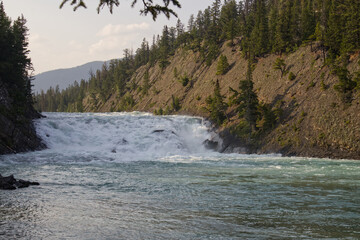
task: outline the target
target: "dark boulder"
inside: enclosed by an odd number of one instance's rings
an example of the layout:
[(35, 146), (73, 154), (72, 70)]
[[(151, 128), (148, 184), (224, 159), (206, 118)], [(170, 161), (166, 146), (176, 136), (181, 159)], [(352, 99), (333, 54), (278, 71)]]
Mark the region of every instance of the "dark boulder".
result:
[(207, 140), (204, 141), (203, 144), (205, 147), (205, 148), (213, 150), (217, 150), (219, 145), (220, 144), (216, 141), (207, 139)]
[(163, 130), (159, 129), (161, 130), (155, 130), (151, 132), (154, 133), (159, 133), (168, 132), (172, 134), (177, 136), (177, 134), (173, 131), (167, 130)]
[(39, 185), (39, 183), (37, 182), (33, 182), (22, 180), (23, 179), (16, 180), (13, 175), (12, 175), (5, 177), (4, 177), (0, 175), (0, 189), (5, 190), (14, 190), (18, 188), (23, 188), (28, 187), (31, 185)]

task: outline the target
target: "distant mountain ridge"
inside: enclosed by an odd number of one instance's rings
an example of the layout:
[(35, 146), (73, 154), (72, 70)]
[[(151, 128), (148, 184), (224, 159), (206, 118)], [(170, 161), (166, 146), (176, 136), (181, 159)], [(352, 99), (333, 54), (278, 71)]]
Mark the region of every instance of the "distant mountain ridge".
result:
[(55, 88), (58, 84), (60, 90), (65, 89), (71, 84), (72, 84), (76, 81), (80, 82), (83, 79), (88, 80), (90, 71), (96, 72), (99, 68), (100, 70), (105, 61), (94, 61), (76, 67), (63, 69), (58, 69), (45, 72), (39, 74), (35, 76), (35, 80), (33, 82), (34, 85), (33, 90), (36, 93), (40, 93), (42, 89), (45, 92), (51, 87)]

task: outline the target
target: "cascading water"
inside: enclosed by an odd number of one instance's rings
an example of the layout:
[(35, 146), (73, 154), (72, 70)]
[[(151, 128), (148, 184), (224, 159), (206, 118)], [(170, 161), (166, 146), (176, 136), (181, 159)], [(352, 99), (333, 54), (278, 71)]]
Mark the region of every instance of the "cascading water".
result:
[(201, 118), (181, 116), (158, 116), (136, 113), (46, 113), (47, 118), (36, 120), (37, 130), (48, 146), (47, 150), (20, 154), (0, 156), (0, 173), (4, 176), (12, 174), (17, 178), (40, 182), (39, 186), (11, 191), (0, 191), (0, 239), (324, 239), (360, 239), (360, 161), (298, 158), (287, 158), (276, 155), (256, 155), (224, 154), (206, 149), (203, 144), (204, 140), (216, 138)]
[(50, 113), (46, 114), (47, 118), (42, 119), (37, 122), (37, 132), (49, 147), (48, 151), (72, 155), (78, 153), (82, 155), (97, 156), (111, 160), (120, 161), (153, 160), (164, 157), (176, 155), (203, 154), (210, 151), (204, 147), (203, 142), (213, 136), (205, 125), (203, 119), (199, 118), (184, 116), (168, 116), (156, 117), (150, 114), (134, 112), (135, 113), (100, 113), (78, 114)]

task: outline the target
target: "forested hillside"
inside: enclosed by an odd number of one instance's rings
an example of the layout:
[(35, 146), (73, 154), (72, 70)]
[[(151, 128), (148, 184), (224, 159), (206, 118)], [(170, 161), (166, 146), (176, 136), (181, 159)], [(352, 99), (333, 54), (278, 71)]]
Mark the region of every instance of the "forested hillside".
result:
[(7, 153), (14, 153), (19, 151), (34, 150), (41, 147), (40, 141), (36, 135), (32, 122), (33, 119), (40, 116), (33, 108), (33, 101), (31, 89), (31, 76), (32, 66), (30, 58), (28, 56), (28, 48), (26, 19), (22, 16), (12, 22), (10, 18), (6, 15), (2, 2), (0, 2), (0, 127), (0, 154)]
[(235, 137), (237, 141), (231, 143), (232, 147), (244, 147), (251, 152), (280, 152), (290, 155), (322, 156), (359, 158), (360, 154), (359, 144), (360, 134), (359, 109), (360, 67), (359, 63), (360, 35), (360, 6), (356, 0), (282, 0), (225, 1), (215, 0), (210, 7), (191, 16), (186, 26), (179, 20), (175, 27), (165, 26), (161, 36), (154, 36), (150, 44), (145, 38), (135, 53), (128, 49), (124, 51), (124, 57), (120, 60), (114, 60), (92, 75), (88, 82), (84, 81), (63, 91), (57, 91), (50, 89), (47, 93), (36, 96), (37, 108), (43, 111), (131, 111), (136, 110), (151, 111), (157, 114), (174, 114), (179, 113), (196, 114), (210, 118), (214, 124), (224, 129), (224, 135)]
[(79, 82), (83, 79), (88, 79), (89, 75), (89, 72), (94, 72), (102, 67), (105, 62), (101, 61), (90, 62), (76, 67), (63, 69), (59, 69), (45, 72), (38, 74), (34, 76), (33, 87), (33, 91), (36, 93), (41, 93), (41, 91), (47, 91), (50, 87), (55, 88), (58, 84), (59, 91), (64, 89), (75, 82), (75, 81)]

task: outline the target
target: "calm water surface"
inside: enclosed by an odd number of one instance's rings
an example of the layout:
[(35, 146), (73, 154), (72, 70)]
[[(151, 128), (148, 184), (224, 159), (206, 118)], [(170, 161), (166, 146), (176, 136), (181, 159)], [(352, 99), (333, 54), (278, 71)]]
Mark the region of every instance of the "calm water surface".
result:
[(42, 185), (13, 191), (0, 191), (0, 239), (360, 239), (360, 161), (294, 158), (284, 158), (277, 155), (260, 156), (256, 155), (222, 154), (212, 152), (203, 148), (201, 142), (212, 137), (201, 119), (181, 116), (173, 117), (156, 117), (143, 113), (121, 114), (70, 114), (48, 113), (48, 117), (37, 122), (38, 132), (46, 141), (50, 148), (44, 151), (0, 157), (0, 174), (5, 175), (13, 174), (18, 178), (39, 181)]

